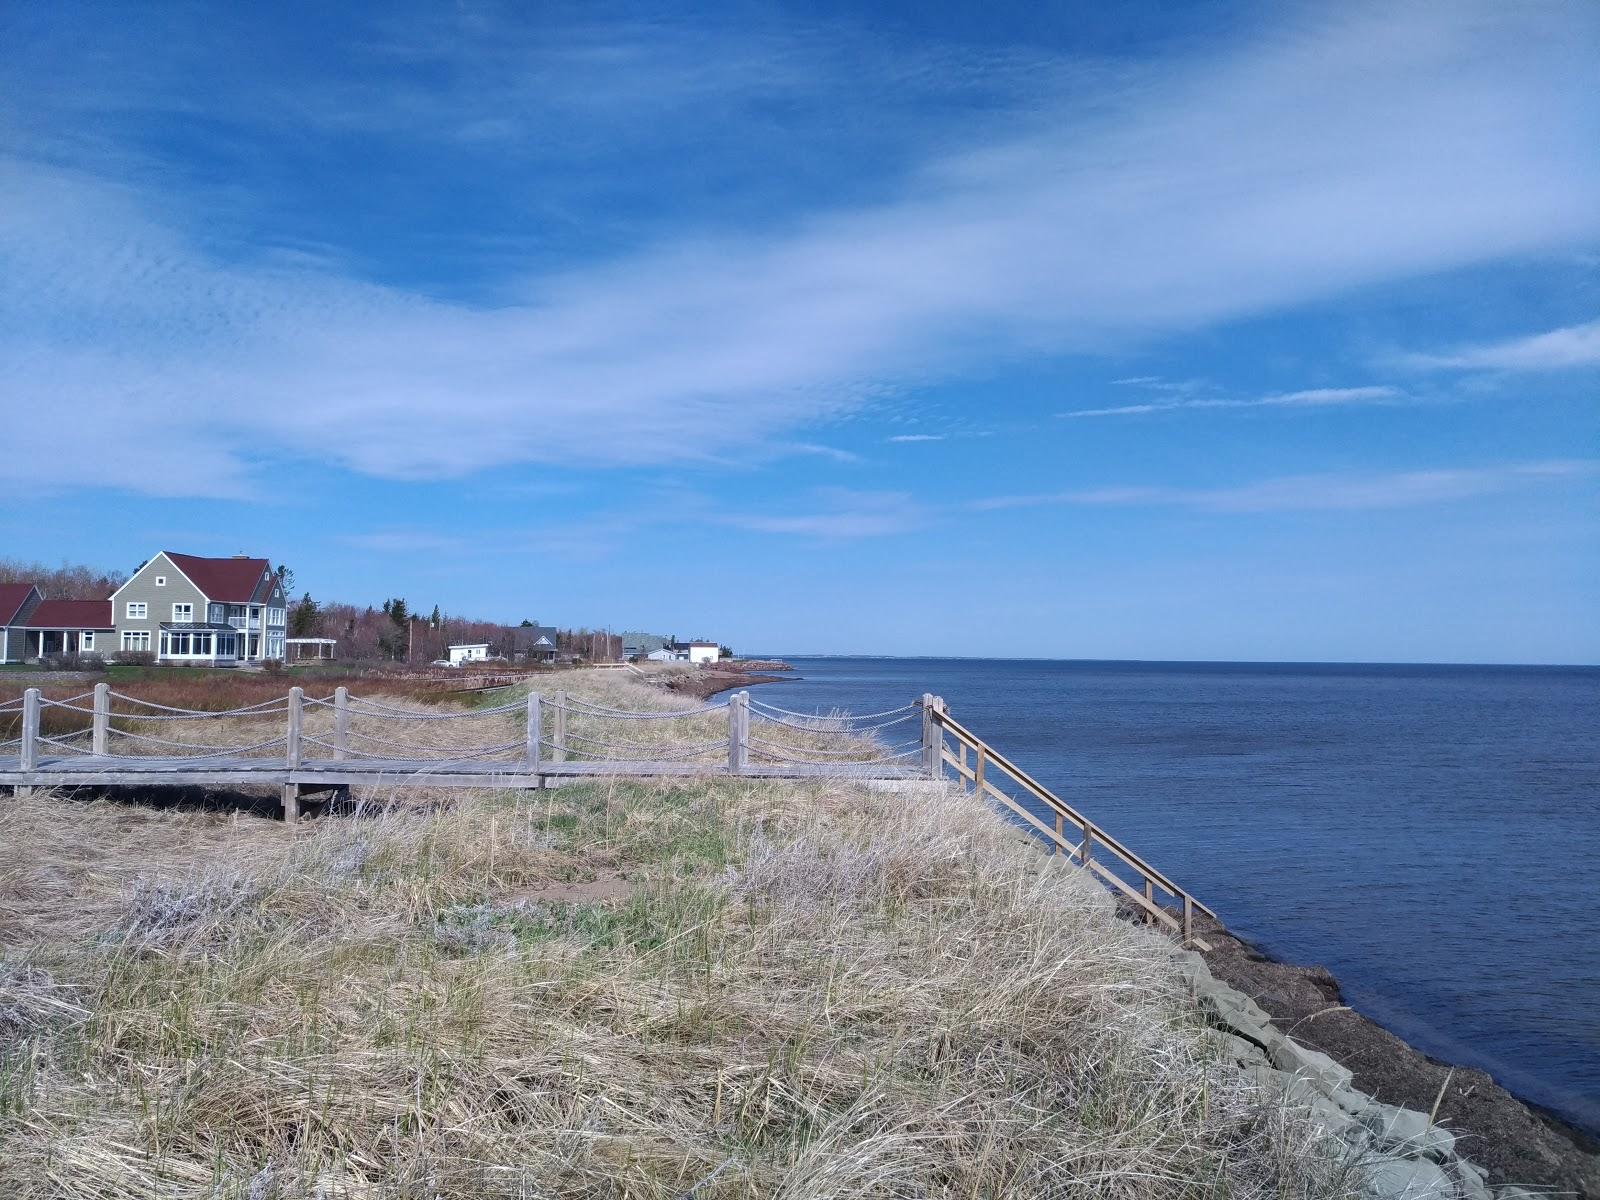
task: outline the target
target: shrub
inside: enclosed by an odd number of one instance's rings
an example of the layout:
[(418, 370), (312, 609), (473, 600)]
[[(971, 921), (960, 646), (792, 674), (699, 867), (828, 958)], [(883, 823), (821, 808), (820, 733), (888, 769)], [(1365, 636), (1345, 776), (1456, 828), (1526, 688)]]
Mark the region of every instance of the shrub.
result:
[(126, 650), (118, 652), (114, 659), (117, 663), (123, 665), (147, 667), (155, 665), (157, 660), (154, 651), (140, 651)]
[(39, 664), (47, 670), (62, 671), (104, 671), (106, 661), (96, 653), (57, 652), (41, 656)]

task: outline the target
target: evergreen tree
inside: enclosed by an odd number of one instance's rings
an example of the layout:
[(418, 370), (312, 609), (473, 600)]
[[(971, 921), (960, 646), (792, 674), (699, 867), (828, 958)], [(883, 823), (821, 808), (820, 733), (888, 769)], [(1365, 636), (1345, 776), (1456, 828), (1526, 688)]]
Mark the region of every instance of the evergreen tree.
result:
[(302, 637), (310, 636), (315, 630), (320, 612), (320, 608), (307, 591), (299, 601), (290, 608), (289, 617), (289, 636)]
[(442, 623), (442, 616), (439, 606), (436, 604), (433, 608), (429, 623), (431, 627), (436, 630), (439, 629)]

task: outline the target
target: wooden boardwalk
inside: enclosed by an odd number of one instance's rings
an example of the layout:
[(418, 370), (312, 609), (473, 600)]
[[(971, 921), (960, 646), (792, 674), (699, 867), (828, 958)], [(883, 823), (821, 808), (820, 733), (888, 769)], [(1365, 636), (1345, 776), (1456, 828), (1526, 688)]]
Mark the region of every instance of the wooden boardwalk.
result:
[[(0, 741), (0, 784), (23, 794), (38, 788), (267, 787), (281, 789), (284, 817), (298, 820), (302, 798), (314, 794), (348, 795), (350, 789), (461, 788), (540, 789), (569, 781), (599, 778), (711, 777), (883, 781), (954, 779), (1044, 843), (1053, 854), (1068, 856), (1111, 890), (1126, 908), (1191, 943), (1194, 912), (1213, 913), (1175, 883), (951, 717), (942, 699), (931, 695), (887, 712), (860, 715), (795, 713), (735, 693), (725, 702), (666, 712), (631, 712), (556, 693), (470, 711), (428, 712), (352, 696), (343, 687), (327, 698), (308, 697), (296, 686), (283, 699), (221, 713), (170, 708), (112, 692), (102, 683), (93, 692), (62, 700), (45, 700), (36, 688), (0, 709), (0, 729), (19, 728), (19, 736)], [(221, 736), (257, 738), (243, 745), (227, 746), (151, 732), (193, 722), (211, 722)], [(516, 734), (508, 740), (457, 746), (421, 732), (470, 726), (477, 737)], [(695, 722), (664, 737), (642, 740), (628, 729), (659, 722)], [(65, 710), (60, 723), (77, 727), (48, 736), (40, 728), (48, 709)]]
[(748, 764), (735, 773), (726, 764), (661, 761), (546, 761), (534, 772), (524, 764), (441, 758), (377, 758), (354, 761), (306, 761), (294, 768), (279, 760), (261, 758), (127, 757), (40, 757), (31, 769), (22, 769), (18, 756), (0, 757), (0, 784), (13, 787), (300, 786), (309, 789), (339, 786), (537, 789), (551, 781), (571, 779), (731, 776), (755, 778), (886, 780), (926, 779), (921, 769), (862, 763)]

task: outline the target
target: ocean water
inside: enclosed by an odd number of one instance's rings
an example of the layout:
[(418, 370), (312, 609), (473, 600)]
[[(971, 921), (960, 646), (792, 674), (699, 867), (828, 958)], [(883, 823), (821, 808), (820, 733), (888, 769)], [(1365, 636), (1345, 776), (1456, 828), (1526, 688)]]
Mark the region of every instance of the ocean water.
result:
[(790, 658), (798, 677), (756, 689), (762, 701), (799, 711), (882, 711), (927, 692), (942, 695), (957, 718), (1212, 907), (1231, 929), (1281, 960), (1326, 966), (1340, 981), (1348, 1003), (1432, 1056), (1488, 1070), (1510, 1090), (1600, 1134), (1600, 668), (1144, 663), (946, 659)]

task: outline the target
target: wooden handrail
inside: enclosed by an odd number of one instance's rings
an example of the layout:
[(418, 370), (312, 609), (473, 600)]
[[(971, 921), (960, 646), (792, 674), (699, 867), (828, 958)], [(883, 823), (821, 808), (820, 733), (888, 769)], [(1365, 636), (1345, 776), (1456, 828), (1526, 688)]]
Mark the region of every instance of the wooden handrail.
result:
[[(1151, 920), (1181, 934), (1185, 943), (1206, 946), (1192, 933), (1192, 913), (1196, 909), (1214, 918), (1216, 914), (1122, 843), (1066, 803), (1024, 770), (953, 718), (940, 700), (931, 697), (927, 713), (940, 742), (936, 761), (949, 768), (978, 795), (998, 801), (1044, 837), (1055, 853), (1066, 853)], [(986, 774), (992, 771), (1002, 772), (1056, 816), (1054, 828), (993, 784)], [(1142, 890), (1127, 882), (1093, 855), (1102, 851), (1139, 875)], [(1182, 919), (1155, 902), (1153, 891), (1157, 887), (1182, 905)], [(1072, 822), (1083, 839), (1076, 846), (1066, 838), (1063, 822)], [(942, 744), (944, 731), (956, 740), (959, 757)], [(970, 749), (973, 766), (968, 765)]]

